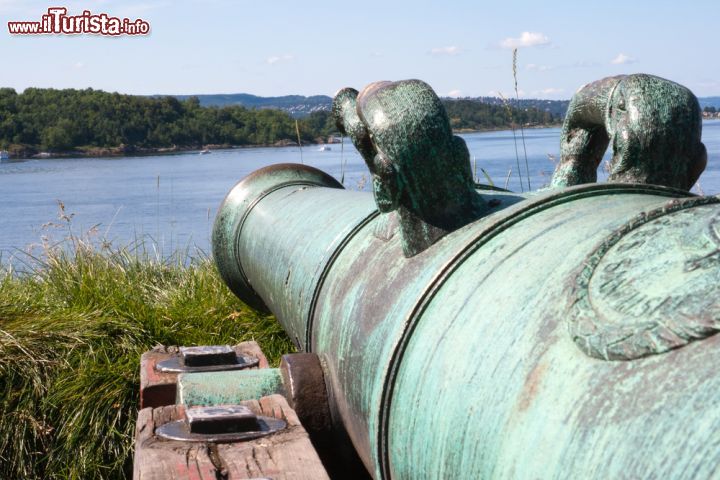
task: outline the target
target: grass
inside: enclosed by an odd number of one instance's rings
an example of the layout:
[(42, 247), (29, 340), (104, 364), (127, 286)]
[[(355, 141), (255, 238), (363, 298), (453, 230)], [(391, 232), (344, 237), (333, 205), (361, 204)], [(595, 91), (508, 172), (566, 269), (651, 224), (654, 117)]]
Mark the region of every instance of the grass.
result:
[(243, 304), (224, 285), (210, 260), (201, 255), (191, 259), (187, 252), (165, 260), (155, 257), (142, 246), (115, 247), (70, 236), (62, 245), (46, 246), (42, 255), (32, 260), (31, 267), (21, 274), (5, 266), (0, 273), (0, 478), (67, 478), (80, 479), (129, 477), (132, 469), (132, 446), (138, 401), (139, 361), (142, 353), (156, 345), (232, 344), (251, 339), (257, 340), (271, 361), (277, 362), (281, 354), (293, 350), (292, 344), (273, 317), (260, 315)]
[[(520, 107), (519, 98), (519, 94), (517, 76), (517, 57), (518, 49), (514, 47), (513, 52), (512, 68), (514, 83), (514, 89), (518, 106), (518, 108)], [(530, 176), (526, 145), (525, 144), (524, 129), (521, 121), (519, 125), (520, 127), (521, 135), (523, 146), (524, 155), (526, 167), (526, 171), (528, 184), (528, 191), (531, 191)]]

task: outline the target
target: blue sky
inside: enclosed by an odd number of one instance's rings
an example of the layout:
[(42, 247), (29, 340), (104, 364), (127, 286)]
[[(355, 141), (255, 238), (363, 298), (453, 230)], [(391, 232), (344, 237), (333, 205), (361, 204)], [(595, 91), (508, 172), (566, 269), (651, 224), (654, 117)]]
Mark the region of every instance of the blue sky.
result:
[[(717, 54), (720, 37), (720, 4), (717, 0), (685, 1), (635, 1), (573, 2), (565, 1), (421, 2), (366, 1), (360, 2), (325, 1), (131, 0), (71, 1), (0, 0), (0, 44), (1, 86), (14, 87), (92, 88), (136, 94), (249, 93), (266, 96), (293, 94), (331, 94), (345, 86), (360, 88), (373, 81), (419, 78), (431, 84), (440, 95), (460, 96), (509, 95), (513, 89), (512, 48), (518, 46), (518, 86), (523, 97), (565, 99), (584, 83), (614, 74), (642, 72), (659, 75), (687, 86), (699, 96), (720, 95), (720, 61)], [(141, 18), (151, 23), (151, 34), (145, 37), (45, 36), (11, 36), (7, 31), (6, 21), (37, 20), (51, 6), (67, 6), (70, 14), (80, 14), (84, 9), (130, 19)]]

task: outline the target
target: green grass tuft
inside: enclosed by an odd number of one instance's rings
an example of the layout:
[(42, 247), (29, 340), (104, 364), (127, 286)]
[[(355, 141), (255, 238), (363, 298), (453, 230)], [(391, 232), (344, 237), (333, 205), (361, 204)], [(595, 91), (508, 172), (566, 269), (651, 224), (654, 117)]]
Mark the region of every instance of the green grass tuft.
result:
[(258, 342), (271, 361), (277, 363), (280, 355), (293, 350), (292, 344), (273, 317), (260, 315), (239, 301), (221, 281), (211, 260), (205, 257), (190, 258), (187, 253), (164, 261), (150, 255), (145, 248), (97, 246), (88, 241), (71, 237), (65, 244), (45, 248), (42, 257), (34, 259), (31, 268), (20, 274), (6, 267), (0, 273), (0, 478), (125, 478), (130, 476), (132, 464), (132, 445), (138, 401), (140, 355), (157, 344), (174, 345), (231, 344), (253, 339)]

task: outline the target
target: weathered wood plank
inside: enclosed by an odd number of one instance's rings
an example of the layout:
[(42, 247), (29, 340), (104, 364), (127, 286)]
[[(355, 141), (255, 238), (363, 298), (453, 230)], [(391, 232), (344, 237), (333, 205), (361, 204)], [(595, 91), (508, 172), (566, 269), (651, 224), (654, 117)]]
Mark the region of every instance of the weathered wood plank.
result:
[(306, 433), (293, 411), (281, 395), (273, 395), (242, 403), (258, 414), (284, 419), (288, 424), (288, 428), (276, 434), (247, 442), (214, 445), (160, 440), (154, 436), (155, 428), (169, 421), (184, 418), (184, 407), (180, 405), (167, 406), (154, 409), (148, 408), (141, 410), (138, 416), (134, 473), (133, 478), (137, 480), (182, 479), (211, 479), (224, 478), (229, 480), (268, 477), (277, 480), (321, 480), (329, 478)]
[(288, 425), (287, 429), (275, 435), (247, 443), (241, 452), (229, 445), (219, 445), (219, 451), (232, 478), (270, 477), (276, 480), (324, 479), (329, 478), (319, 458), (297, 416), (280, 394), (264, 397), (258, 402), (244, 403), (258, 414), (284, 419)]

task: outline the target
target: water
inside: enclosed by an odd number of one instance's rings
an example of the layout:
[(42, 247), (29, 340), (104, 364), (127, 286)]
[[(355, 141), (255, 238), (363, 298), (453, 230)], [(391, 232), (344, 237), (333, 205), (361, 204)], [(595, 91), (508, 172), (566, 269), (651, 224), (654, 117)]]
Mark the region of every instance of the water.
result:
[[(56, 242), (68, 234), (69, 229), (77, 236), (94, 229), (96, 238), (105, 238), (119, 246), (143, 239), (161, 255), (168, 255), (179, 249), (198, 249), (209, 253), (211, 227), (217, 208), (225, 195), (237, 181), (256, 169), (274, 163), (301, 162), (298, 147), (283, 148), (255, 148), (215, 151), (209, 155), (199, 155), (195, 152), (168, 156), (64, 159), (42, 159), (0, 164), (0, 187), (4, 200), (0, 206), (0, 260), (16, 264), (27, 258), (22, 252), (36, 252), (44, 237)], [(479, 181), (487, 182), (479, 168), (485, 169), (495, 185), (520, 191), (512, 131), (463, 134), (469, 149), (472, 163), (476, 159)], [(531, 187), (535, 189), (549, 182), (554, 166), (550, 157), (559, 158), (559, 128), (527, 129), (525, 135)], [(720, 121), (704, 121), (703, 140), (708, 150), (709, 166), (699, 181), (705, 194), (720, 194), (720, 157)], [(346, 140), (344, 150), (346, 188), (370, 190), (370, 183), (367, 168), (356, 150)], [(333, 145), (331, 151), (320, 152), (316, 146), (303, 147), (303, 162), (321, 169), (341, 179), (341, 145)], [(523, 188), (527, 190), (524, 154), (520, 133), (516, 131), (518, 152), (523, 176)], [(58, 219), (58, 201), (63, 202), (69, 222)]]

